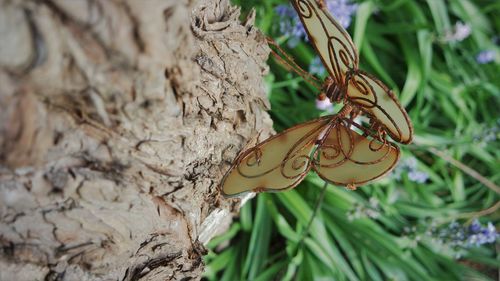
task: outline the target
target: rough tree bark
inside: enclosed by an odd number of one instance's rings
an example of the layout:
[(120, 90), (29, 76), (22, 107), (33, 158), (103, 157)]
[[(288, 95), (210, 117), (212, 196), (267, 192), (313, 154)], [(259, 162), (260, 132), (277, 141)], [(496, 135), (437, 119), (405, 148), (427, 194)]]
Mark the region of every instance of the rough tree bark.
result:
[(204, 244), (216, 233), (224, 230), (231, 221), (231, 213), (238, 208), (238, 200), (226, 200), (219, 195), (217, 185), (230, 163), (249, 138), (259, 132), (263, 138), (270, 133), (271, 122), (265, 110), (269, 108), (262, 77), (267, 72), (266, 59), (269, 52), (263, 35), (253, 27), (253, 14), (243, 22), (239, 21), (239, 11), (225, 0), (195, 1), (160, 0), (96, 1), (89, 0), (9, 1), (0, 1), (0, 155), (0, 280), (142, 280), (199, 279), (203, 269)]

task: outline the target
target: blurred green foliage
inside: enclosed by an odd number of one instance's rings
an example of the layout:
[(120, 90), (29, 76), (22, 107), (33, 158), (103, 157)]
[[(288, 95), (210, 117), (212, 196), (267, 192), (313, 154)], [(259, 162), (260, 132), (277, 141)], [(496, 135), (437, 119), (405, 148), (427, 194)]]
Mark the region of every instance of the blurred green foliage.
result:
[[(360, 51), (360, 67), (377, 76), (396, 92), (412, 119), (415, 130), (414, 144), (401, 147), (403, 151), (402, 161), (415, 158), (416, 169), (427, 174), (429, 178), (423, 183), (412, 181), (404, 171), (397, 177), (392, 175), (360, 188), (354, 192), (330, 185), (307, 235), (302, 237), (303, 230), (307, 225), (324, 182), (312, 173), (294, 190), (277, 194), (261, 194), (242, 207), (239, 220), (235, 221), (228, 232), (210, 242), (205, 277), (209, 280), (496, 280), (500, 261), (497, 242), (473, 248), (441, 241), (435, 235), (455, 220), (466, 226), (476, 217), (483, 222), (498, 223), (500, 216), (498, 210), (499, 194), (479, 181), (482, 177), (498, 187), (500, 180), (500, 128), (500, 67), (498, 63), (500, 27), (500, 2), (483, 0), (396, 0), (369, 0), (360, 2), (349, 31)], [(287, 71), (270, 58), (271, 71), (267, 79), (272, 107), (271, 113), (277, 132), (323, 114), (315, 106), (317, 91), (294, 74)], [(256, 25), (265, 34), (285, 46), (274, 7), (287, 2), (275, 0), (241, 0), (232, 2), (242, 7), (243, 14), (256, 9)], [(305, 70), (316, 54), (306, 41), (291, 49), (285, 48)], [(471, 35), (461, 41), (443, 40), (459, 20), (471, 28)], [(493, 50), (496, 54), (495, 61), (481, 65), (475, 59), (482, 50)], [(474, 169), (479, 175), (464, 174), (463, 166)], [(461, 169), (443, 157), (440, 152), (456, 160)]]

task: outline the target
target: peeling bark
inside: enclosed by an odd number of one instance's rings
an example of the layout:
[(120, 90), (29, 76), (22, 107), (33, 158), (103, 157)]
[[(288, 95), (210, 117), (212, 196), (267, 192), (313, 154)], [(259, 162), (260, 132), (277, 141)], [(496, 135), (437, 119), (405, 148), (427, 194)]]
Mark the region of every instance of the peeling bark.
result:
[(262, 77), (268, 71), (265, 62), (269, 51), (263, 35), (253, 26), (253, 14), (243, 22), (239, 21), (240, 11), (225, 0), (193, 1), (160, 0), (136, 1), (53, 0), (49, 1), (0, 1), (0, 191), (0, 280), (156, 280), (199, 279), (203, 270), (204, 245), (213, 235), (225, 231), (231, 220), (231, 212), (238, 208), (238, 200), (226, 200), (219, 196), (218, 184), (231, 161), (250, 138), (259, 131), (264, 138), (272, 131), (270, 118), (264, 111), (269, 108)]

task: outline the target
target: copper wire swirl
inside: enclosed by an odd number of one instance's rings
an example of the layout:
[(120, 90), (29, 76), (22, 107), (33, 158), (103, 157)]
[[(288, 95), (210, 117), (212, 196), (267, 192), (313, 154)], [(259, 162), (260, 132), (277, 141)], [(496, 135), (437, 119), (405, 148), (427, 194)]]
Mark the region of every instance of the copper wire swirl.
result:
[[(307, 1), (302, 0), (298, 0), (296, 1), (300, 12), (300, 15), (305, 18), (309, 18), (312, 17), (313, 12), (312, 11), (313, 9)], [(305, 10), (307, 7), (307, 11)]]

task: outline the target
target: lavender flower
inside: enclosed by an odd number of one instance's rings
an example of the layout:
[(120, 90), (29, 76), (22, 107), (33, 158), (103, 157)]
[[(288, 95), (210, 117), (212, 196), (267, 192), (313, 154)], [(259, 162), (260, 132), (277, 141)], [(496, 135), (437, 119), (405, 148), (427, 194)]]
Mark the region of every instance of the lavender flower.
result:
[(407, 247), (412, 248), (416, 248), (421, 240), (422, 238), (421, 233), (419, 233), (416, 226), (412, 226), (414, 227), (404, 227), (403, 230), (403, 235), (400, 237), (405, 238), (406, 238), (407, 243)]
[(493, 224), (490, 222), (485, 226), (481, 225), (477, 219), (468, 227), (452, 221), (449, 225), (438, 230), (434, 228), (427, 233), (441, 244), (456, 249), (465, 249), (473, 247), (478, 247), (484, 244), (494, 243), (499, 236)]
[(355, 219), (368, 218), (375, 219), (379, 217), (380, 216), (380, 212), (379, 203), (377, 199), (373, 197), (372, 196), (369, 200), (369, 204), (367, 205), (361, 204), (357, 202), (353, 205), (353, 206), (347, 213), (347, 219), (350, 221), (357, 220)]
[(324, 75), (326, 70), (321, 60), (317, 55), (311, 62), (309, 66), (309, 71), (311, 74)]
[[(294, 9), (288, 5), (282, 4), (275, 7), (275, 12), (281, 17), (279, 27), (281, 33), (290, 38), (287, 43), (289, 47), (293, 48), (299, 43), (300, 39), (308, 40), (303, 26)], [(357, 4), (350, 3), (350, 0), (326, 0), (326, 4), (327, 8), (341, 25), (346, 28), (350, 25), (352, 14), (356, 12), (357, 8)]]
[(477, 219), (469, 226), (461, 224), (455, 221), (443, 226), (437, 226), (440, 224), (436, 221), (432, 219), (426, 221), (425, 224), (421, 224), (417, 226), (407, 227), (404, 228), (401, 237), (405, 239), (407, 247), (412, 248), (416, 247), (422, 238), (426, 237), (432, 241), (437, 248), (436, 251), (442, 251), (451, 253), (454, 258), (458, 259), (464, 255), (469, 248), (476, 247), (486, 244), (493, 243), (500, 237), (492, 223), (489, 223), (485, 226), (481, 225)]
[(275, 7), (275, 12), (280, 16), (279, 29), (281, 33), (291, 39), (287, 43), (289, 47), (293, 48), (298, 44), (301, 38), (307, 38), (305, 30), (296, 13), (294, 9), (290, 6), (286, 4), (282, 4)]
[(328, 111), (333, 110), (333, 105), (327, 97), (326, 99), (322, 100), (316, 99), (316, 108), (319, 110), (325, 111), (328, 110)]
[(486, 64), (494, 61), (495, 59), (495, 51), (493, 50), (483, 50), (485, 51), (481, 51), (476, 57), (476, 61), (480, 64)]
[(471, 33), (472, 29), (469, 25), (459, 21), (455, 25), (452, 31), (447, 31), (443, 39), (447, 42), (455, 42), (462, 41), (468, 37)]
[(491, 222), (488, 223), (486, 227), (481, 226), (479, 222), (476, 219), (469, 227), (468, 231), (469, 235), (467, 238), (466, 243), (467, 247), (477, 246), (476, 247), (480, 246), (484, 244), (493, 243), (495, 242), (499, 235)]
[(482, 227), (481, 226), (478, 220), (476, 220), (478, 219), (474, 220), (472, 224), (469, 227), (469, 231), (471, 231), (473, 233), (478, 233), (480, 232)]
[(357, 4), (353, 4), (348, 0), (326, 0), (326, 4), (327, 8), (332, 14), (337, 21), (345, 28), (346, 28), (350, 25), (351, 21), (352, 14), (356, 13), (357, 8)]
[(425, 183), (428, 179), (429, 178), (428, 174), (422, 171), (414, 170), (408, 172), (408, 178), (412, 181), (418, 183)]
[(418, 165), (416, 158), (412, 157), (408, 158), (407, 158), (403, 161), (403, 165), (407, 167), (409, 170), (413, 170), (417, 169), (417, 163)]
[(418, 164), (416, 158), (413, 157), (407, 158), (400, 162), (400, 164), (396, 167), (392, 173), (394, 179), (400, 180), (403, 173), (407, 174), (409, 180), (418, 183), (425, 183), (428, 179), (429, 177), (427, 173), (418, 169)]

